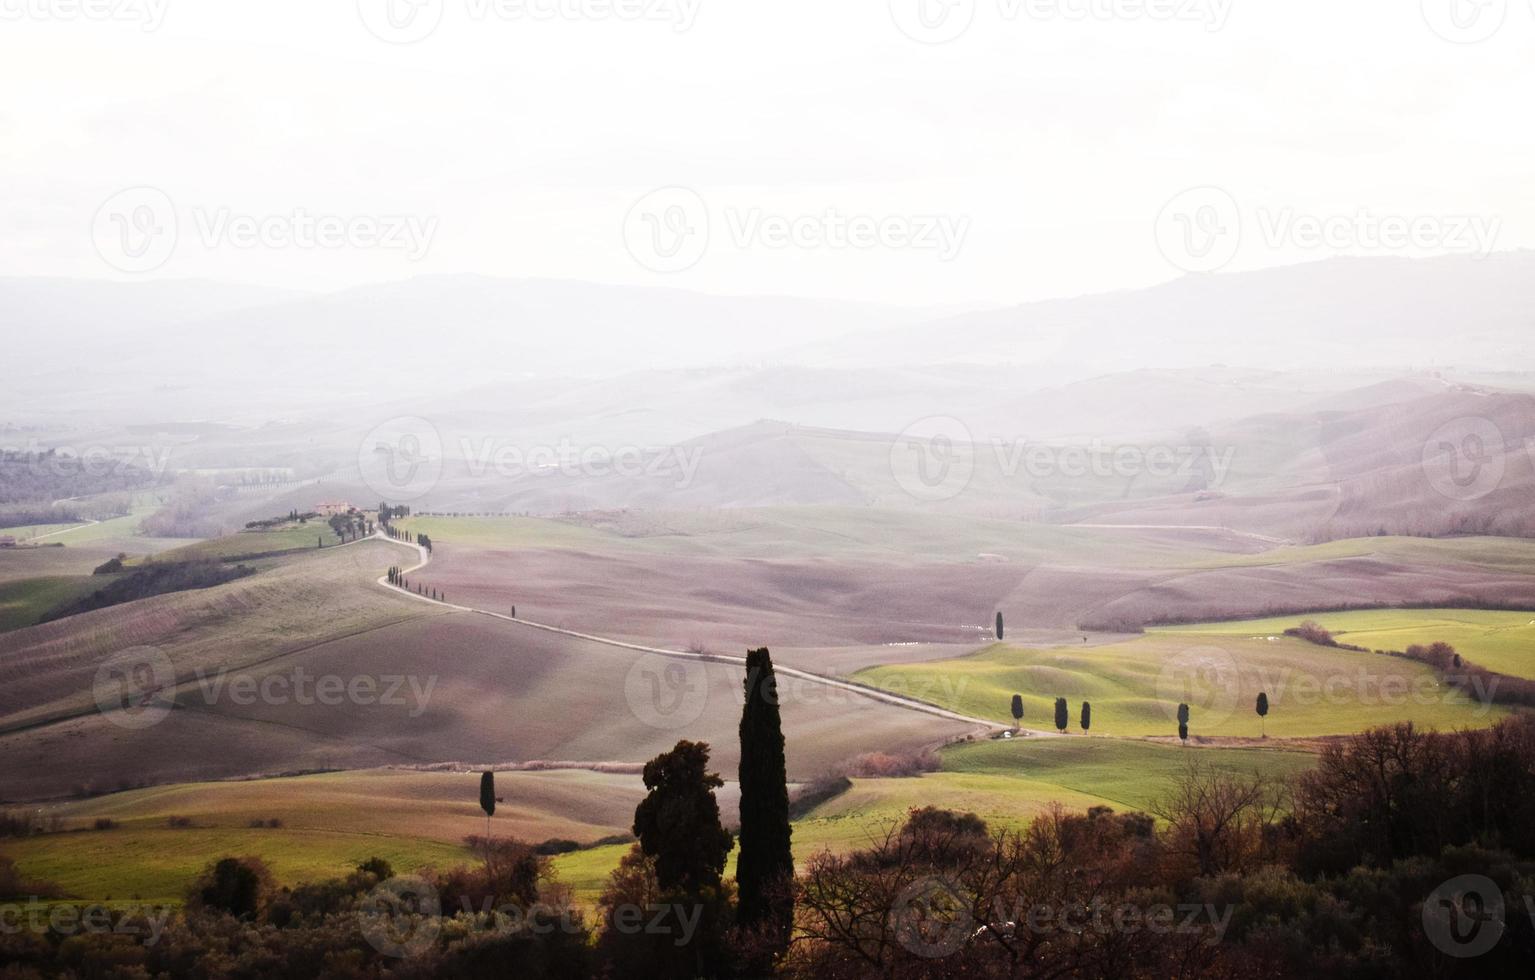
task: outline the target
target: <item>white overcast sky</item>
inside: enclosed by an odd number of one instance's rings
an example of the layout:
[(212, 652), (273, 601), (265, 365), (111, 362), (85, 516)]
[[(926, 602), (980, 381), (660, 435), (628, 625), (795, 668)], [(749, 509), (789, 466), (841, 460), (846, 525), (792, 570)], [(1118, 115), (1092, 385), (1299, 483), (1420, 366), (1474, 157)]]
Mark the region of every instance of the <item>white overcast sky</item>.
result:
[[(631, 0), (654, 15), (638, 20), (596, 16), (611, 0), (528, 0), (502, 8), (567, 11), (546, 19), (504, 17), (490, 0), (441, 0), (438, 29), (413, 45), (381, 42), (365, 24), (385, 0), (225, 0), (0, 0), (0, 274), (129, 279), (198, 277), (322, 289), (437, 272), (573, 278), (739, 293), (780, 293), (920, 304), (988, 305), (1158, 282), (1181, 274), (1158, 247), (1157, 222), (1167, 203), (1188, 187), (1220, 187), (1240, 209), (1243, 232), (1228, 269), (1254, 268), (1346, 253), (1423, 254), (1462, 246), (1383, 249), (1364, 240), (1314, 248), (1263, 229), (1286, 214), (1351, 220), (1362, 207), (1378, 217), (1497, 221), (1497, 248), (1535, 247), (1535, 2), (1524, 0), (1322, 0), (975, 0), (971, 27), (947, 44), (918, 43), (901, 30), (924, 0)], [(202, 235), (198, 215), (291, 216), (296, 210), (348, 218), (408, 215), (437, 224), (422, 258), (391, 248), (240, 247)], [(756, 216), (817, 217), (830, 213), (905, 221), (943, 215), (967, 229), (953, 257), (910, 247), (776, 246), (731, 227)], [(124, 274), (101, 259), (92, 218), (119, 190), (157, 187), (175, 204), (180, 232), (174, 255), (153, 271)], [(690, 269), (660, 274), (637, 262), (625, 245), (625, 222), (636, 202), (658, 187), (690, 188), (709, 209), (709, 246)], [(1169, 1), (1191, 19), (1156, 20), (1137, 11)], [(1429, 22), (1462, 39), (1491, 34), (1476, 44), (1451, 44)], [(962, 19), (973, 0), (950, 0)]]

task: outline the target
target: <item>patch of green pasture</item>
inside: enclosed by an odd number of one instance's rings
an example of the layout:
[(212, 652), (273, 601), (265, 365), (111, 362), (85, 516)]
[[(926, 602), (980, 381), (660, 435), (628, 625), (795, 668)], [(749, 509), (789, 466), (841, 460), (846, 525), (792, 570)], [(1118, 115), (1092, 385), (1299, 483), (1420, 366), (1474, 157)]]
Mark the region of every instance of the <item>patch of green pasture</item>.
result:
[(392, 526), (398, 529), (427, 534), (435, 543), (465, 542), (485, 549), (558, 548), (621, 547), (626, 539), (599, 529), (556, 520), (513, 516), (500, 517), (412, 517), (393, 521)]
[(1517, 677), (1535, 679), (1535, 612), (1441, 609), (1394, 609), (1333, 613), (1325, 613), (1170, 628), (1158, 632), (1232, 636), (1276, 635), (1310, 618), (1332, 632), (1338, 641), (1371, 649), (1402, 650), (1413, 644), (1449, 643), (1466, 659), (1487, 669)]
[(110, 577), (82, 576), (54, 576), (0, 583), (0, 633), (37, 624), (42, 615), (53, 609), (81, 598), (110, 581)]
[[(1350, 733), (1402, 721), (1444, 730), (1488, 725), (1509, 714), (1507, 708), (1483, 705), (1442, 683), (1428, 667), (1401, 659), (1321, 647), (1294, 639), (1165, 631), (1101, 647), (1028, 649), (997, 643), (966, 658), (870, 668), (854, 674), (856, 680), (893, 692), (914, 696), (953, 710), (1011, 725), (1011, 696), (1021, 694), (1025, 705), (1024, 729), (1054, 729), (1054, 699), (1062, 696), (1068, 700), (1068, 731), (1078, 731), (1081, 701), (1092, 701), (1092, 733), (1119, 736), (1174, 736), (1177, 730), (1176, 707), (1182, 701), (1192, 706), (1191, 732), (1197, 736), (1256, 737), (1263, 731), (1272, 736), (1307, 737)], [(1254, 707), (1258, 692), (1267, 692), (1271, 708), (1265, 724), (1261, 724)]]
[(158, 555), (153, 561), (170, 561), (212, 558), (222, 559), (243, 556), (254, 556), (306, 549), (320, 551), (319, 542), (323, 541), (325, 547), (335, 547), (343, 542), (325, 522), (317, 522), (271, 530), (245, 531), (219, 538), (196, 542)]
[(1239, 776), (1256, 772), (1278, 780), (1312, 769), (1317, 759), (1313, 752), (1279, 744), (1247, 748), (1195, 747), (1128, 739), (1026, 737), (965, 743), (943, 750), (943, 767), (947, 771), (1005, 776), (1098, 798), (1119, 811), (1146, 810), (1166, 792), (1187, 762), (1196, 761)]
[(130, 899), (163, 903), (180, 903), (190, 883), (210, 863), (226, 856), (257, 856), (269, 867), (277, 883), (289, 885), (344, 876), (368, 857), (384, 857), (398, 873), (411, 873), (428, 866), (449, 867), (470, 861), (473, 857), (465, 847), (419, 838), (337, 831), (231, 828), (173, 828), (165, 827), (62, 832), (0, 842), (0, 853), (13, 858), (22, 876), (56, 884), (70, 897), (87, 900)]
[(1372, 556), (1430, 564), (1464, 564), (1528, 572), (1535, 564), (1535, 540), (1494, 537), (1474, 537), (1434, 539), (1397, 536), (1344, 539), (1316, 545), (1278, 547), (1255, 554), (1210, 556), (1191, 560), (1189, 568), (1259, 567), (1298, 564)]

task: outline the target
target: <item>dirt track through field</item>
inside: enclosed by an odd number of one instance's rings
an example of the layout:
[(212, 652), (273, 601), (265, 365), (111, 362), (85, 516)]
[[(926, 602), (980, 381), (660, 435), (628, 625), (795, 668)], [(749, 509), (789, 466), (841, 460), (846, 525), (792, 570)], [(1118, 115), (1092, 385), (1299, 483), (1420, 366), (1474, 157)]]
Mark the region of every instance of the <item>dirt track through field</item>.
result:
[[(745, 666), (745, 657), (678, 651), (641, 645), (566, 629), (477, 608), (457, 605), (398, 588), (390, 584), (386, 575), (376, 579), (378, 585), (392, 592), (443, 608), (487, 616), (522, 626), (605, 645), (668, 658)], [(872, 700), (975, 726), (987, 733), (1002, 731), (1004, 727), (992, 721), (960, 714), (920, 700), (905, 697), (853, 682), (833, 678), (796, 668), (775, 664), (775, 673), (861, 695)], [(401, 571), (405, 576), (430, 564), (431, 554), (425, 547), (390, 538), (380, 530), (375, 535), (379, 539), (414, 550), (418, 557), (418, 563)], [(1040, 730), (1018, 729), (1030, 735), (1060, 737), (1058, 732)]]

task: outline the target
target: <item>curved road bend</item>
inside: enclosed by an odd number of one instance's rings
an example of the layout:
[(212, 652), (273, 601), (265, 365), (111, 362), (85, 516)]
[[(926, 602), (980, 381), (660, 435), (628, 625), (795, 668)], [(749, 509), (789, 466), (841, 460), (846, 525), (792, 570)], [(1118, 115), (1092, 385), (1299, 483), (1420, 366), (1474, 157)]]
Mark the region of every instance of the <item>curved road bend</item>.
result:
[[(488, 616), (526, 627), (614, 647), (676, 659), (745, 666), (746, 658), (727, 655), (685, 652), (647, 646), (557, 627), (486, 610), (448, 603), (391, 586), (386, 575), (376, 579), (377, 584), (397, 594), (440, 607)], [(989, 720), (965, 715), (923, 701), (894, 694), (861, 684), (833, 678), (796, 668), (775, 664), (775, 673), (850, 692), (875, 700), (942, 718), (976, 726), (988, 732), (1007, 730), (1005, 726)], [(425, 547), (390, 538), (380, 530), (374, 535), (381, 540), (415, 550), (420, 561), (401, 572), (407, 575), (427, 565), (431, 556)], [(1030, 735), (1058, 736), (1056, 732), (1019, 729)]]

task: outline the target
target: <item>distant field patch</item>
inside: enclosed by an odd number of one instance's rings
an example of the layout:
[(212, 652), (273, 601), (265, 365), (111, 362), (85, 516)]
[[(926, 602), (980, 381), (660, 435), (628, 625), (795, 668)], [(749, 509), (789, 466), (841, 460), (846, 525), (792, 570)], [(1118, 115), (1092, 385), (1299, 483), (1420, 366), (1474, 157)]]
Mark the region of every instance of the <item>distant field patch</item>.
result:
[(1285, 778), (1313, 768), (1317, 757), (1311, 751), (1289, 747), (1281, 743), (1249, 748), (1187, 747), (1135, 740), (1065, 738), (1020, 738), (969, 743), (950, 748), (943, 753), (944, 770), (966, 773), (1005, 775), (1037, 782), (1097, 798), (1118, 810), (1146, 810), (1165, 793), (1184, 765), (1192, 759), (1239, 776), (1257, 772), (1271, 778)]
[[(1405, 720), (1440, 729), (1488, 725), (1508, 712), (1477, 703), (1440, 682), (1427, 667), (1396, 658), (1325, 648), (1264, 631), (1205, 632), (1189, 629), (1162, 631), (1100, 647), (1023, 649), (999, 643), (966, 658), (922, 664), (883, 666), (859, 672), (855, 679), (892, 691), (911, 694), (958, 711), (1011, 725), (1010, 702), (1015, 692), (1024, 698), (1024, 728), (1054, 729), (1054, 698), (1065, 697), (1069, 704), (1068, 731), (1078, 732), (1081, 701), (1092, 702), (1092, 733), (1120, 736), (1175, 736), (1177, 703), (1191, 704), (1193, 736), (1256, 737), (1263, 731), (1272, 736), (1307, 737), (1348, 733)], [(1267, 692), (1272, 710), (1263, 725), (1254, 712), (1257, 693)]]
[(305, 525), (273, 530), (243, 531), (220, 538), (197, 542), (158, 556), (156, 560), (187, 560), (197, 558), (218, 558), (223, 559), (302, 550), (318, 550), (321, 546), (330, 547), (340, 545), (341, 541), (326, 523), (317, 521)]
[(1368, 648), (1400, 651), (1413, 644), (1450, 643), (1465, 659), (1492, 671), (1535, 680), (1535, 611), (1497, 611), (1440, 609), (1415, 610), (1377, 610), (1282, 617), (1248, 621), (1179, 627), (1172, 631), (1207, 635), (1236, 636), (1267, 635), (1281, 632), (1309, 618), (1318, 622), (1341, 642)]
[[(340, 876), (370, 856), (383, 857), (403, 872), (429, 865), (445, 868), (475, 860), (462, 843), (468, 835), (485, 833), (485, 820), (478, 803), (479, 774), (376, 770), (273, 779), (184, 784), (137, 790), (41, 808), (61, 820), (66, 832), (0, 841), (0, 852), (16, 859), (24, 874), (58, 883), (74, 897), (179, 901), (187, 882), (209, 862), (225, 855), (256, 854), (271, 866), (280, 883), (288, 884)], [(637, 776), (571, 770), (548, 772), (501, 772), (496, 787), (503, 801), (491, 823), (491, 832), (537, 843), (556, 837), (584, 844), (627, 832), (643, 788)], [(116, 830), (91, 830), (98, 818), (117, 822)], [(172, 816), (190, 818), (192, 827), (170, 828)], [(252, 828), (250, 823), (275, 821), (281, 826)], [(592, 873), (601, 879), (617, 863), (613, 863)], [(562, 859), (580, 865), (580, 853)]]
[(180, 903), (191, 880), (211, 861), (224, 856), (256, 855), (265, 862), (281, 885), (343, 876), (360, 862), (375, 856), (384, 858), (400, 873), (408, 873), (429, 865), (448, 867), (473, 859), (464, 847), (424, 839), (335, 830), (161, 828), (78, 831), (0, 842), (0, 852), (14, 858), (23, 875), (57, 884), (69, 897), (99, 900), (140, 899), (147, 902)]
[(104, 579), (91, 576), (60, 576), (5, 582), (0, 582), (0, 632), (34, 625), (49, 611), (81, 599), (103, 585)]

